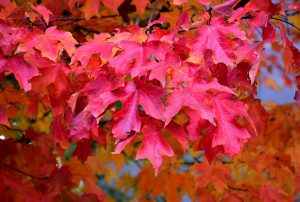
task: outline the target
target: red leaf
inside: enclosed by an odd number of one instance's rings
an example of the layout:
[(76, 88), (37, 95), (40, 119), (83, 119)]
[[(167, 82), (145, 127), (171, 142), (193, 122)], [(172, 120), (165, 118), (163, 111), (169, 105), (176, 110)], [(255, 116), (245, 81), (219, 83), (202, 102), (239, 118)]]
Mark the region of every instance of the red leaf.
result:
[(98, 13), (101, 0), (86, 0), (84, 5), (80, 10), (83, 12), (86, 19), (90, 19), (93, 15), (97, 15)]
[(93, 151), (91, 147), (91, 140), (87, 139), (83, 138), (85, 139), (81, 139), (80, 141), (76, 142), (76, 148), (73, 154), (73, 156), (77, 156), (79, 160), (83, 162), (87, 160), (88, 156), (92, 156), (93, 155)]
[(97, 124), (96, 120), (92, 115), (91, 113), (86, 111), (82, 111), (76, 116), (72, 119), (70, 133), (70, 137), (75, 140), (77, 140), (77, 141), (85, 138), (89, 138), (89, 136), (97, 131)]
[(232, 90), (225, 86), (220, 85), (215, 79), (210, 82), (206, 83), (193, 83), (187, 84), (187, 86), (182, 89), (178, 90), (174, 90), (170, 96), (167, 101), (167, 105), (164, 116), (166, 125), (170, 122), (173, 117), (178, 113), (183, 106), (187, 106), (192, 109), (196, 110), (200, 113), (202, 118), (207, 120), (212, 123), (214, 122), (213, 117), (212, 111), (206, 103), (205, 105), (205, 101), (207, 97), (206, 91), (210, 90), (214, 90), (224, 92), (235, 94)]
[(43, 94), (47, 92), (47, 87), (52, 84), (55, 88), (56, 92), (54, 92), (58, 95), (59, 95), (63, 92), (68, 85), (67, 76), (68, 70), (66, 66), (60, 63), (55, 63), (47, 58), (43, 57), (39, 54), (36, 52), (32, 53), (28, 53), (24, 55), (24, 60), (33, 67), (38, 69), (40, 73), (41, 74), (37, 76), (30, 80), (33, 86), (32, 90), (39, 93)]
[(147, 119), (143, 125), (142, 131), (143, 135), (143, 141), (141, 146), (138, 151), (136, 156), (136, 160), (141, 159), (147, 158), (150, 161), (154, 168), (156, 173), (157, 173), (159, 168), (162, 163), (162, 156), (168, 156), (170, 157), (174, 155), (173, 151), (169, 144), (166, 142), (162, 136), (161, 132), (162, 128), (162, 124), (154, 120)]
[(4, 55), (8, 55), (12, 53), (16, 48), (17, 44), (23, 41), (26, 36), (30, 33), (28, 29), (22, 28), (13, 27), (6, 24), (2, 24), (1, 22), (0, 27), (0, 31), (1, 35), (0, 40), (0, 46), (2, 50)]
[(72, 58), (71, 64), (72, 63), (73, 64), (79, 61), (82, 65), (82, 66), (86, 67), (92, 55), (96, 54), (100, 54), (100, 57), (107, 61), (111, 58), (112, 54), (112, 49), (116, 46), (112, 43), (106, 42), (105, 41), (109, 36), (106, 35), (108, 34), (101, 34), (94, 36), (94, 39), (85, 43), (77, 49), (76, 50)]
[(49, 22), (49, 16), (54, 14), (45, 7), (46, 6), (40, 5), (37, 6), (31, 5), (32, 9), (39, 13), (40, 14), (41, 14), (47, 25)]
[(73, 55), (76, 49), (75, 44), (76, 46), (77, 42), (73, 37), (71, 33), (56, 29), (56, 27), (49, 27), (44, 33), (40, 30), (36, 28), (31, 34), (29, 37), (24, 40), (22, 44), (18, 47), (18, 51), (21, 52), (27, 52), (33, 50), (33, 48), (40, 50), (43, 57), (46, 57), (53, 61), (58, 61), (61, 51), (65, 50), (68, 53), (69, 57)]
[(163, 115), (162, 115), (164, 107), (162, 100), (164, 93), (164, 89), (154, 86), (150, 85), (146, 85), (140, 82), (136, 87), (134, 84), (128, 84), (125, 90), (129, 93), (124, 97), (119, 99), (122, 101), (123, 109), (117, 112), (116, 112), (114, 117), (116, 121), (113, 127), (112, 131), (115, 137), (119, 139), (123, 139), (127, 137), (131, 130), (138, 132), (140, 131), (141, 124), (138, 111), (138, 105), (142, 106), (145, 113), (154, 118), (162, 120), (164, 119)]
[(140, 118), (138, 112), (138, 93), (135, 93), (128, 97), (128, 99), (124, 102), (122, 102), (123, 106), (123, 109), (117, 112), (114, 117), (116, 121), (112, 129), (112, 132), (116, 138), (121, 139), (127, 138), (131, 131), (133, 130), (139, 133), (141, 125)]
[(178, 124), (174, 122), (171, 122), (166, 128), (175, 139), (181, 144), (183, 151), (185, 151), (188, 145), (187, 133), (186, 132), (184, 128), (185, 127), (183, 127)]
[[(173, 0), (173, 3), (177, 5), (183, 4), (184, 3), (189, 1), (187, 0)], [(198, 0), (201, 4), (205, 5), (209, 5), (211, 1), (212, 0)]]
[(234, 6), (239, 3), (240, 0), (229, 0), (226, 2), (215, 6), (214, 5), (212, 9), (216, 12), (223, 15), (230, 15), (233, 11)]
[(0, 124), (1, 124), (5, 125), (9, 127), (8, 116), (7, 118), (6, 112), (6, 108), (2, 106), (0, 106)]
[(112, 0), (114, 1), (110, 0), (101, 0), (103, 4), (112, 10), (116, 13), (118, 13), (118, 7), (125, 1), (123, 0)]
[(234, 58), (236, 57), (234, 53), (234, 49), (236, 49), (239, 45), (232, 40), (227, 37), (228, 33), (242, 40), (246, 39), (245, 33), (238, 27), (239, 23), (227, 23), (225, 24), (222, 18), (214, 18), (210, 23), (210, 25), (203, 25), (199, 26), (198, 30), (199, 34), (193, 42), (191, 46), (192, 50), (196, 57), (202, 57), (207, 48), (208, 49), (212, 50), (214, 55), (213, 58), (215, 63), (222, 62), (228, 65), (233, 65)]
[(15, 55), (6, 60), (7, 59), (0, 59), (0, 64), (2, 63), (4, 64), (0, 66), (0, 72), (2, 72), (8, 70), (14, 73), (15, 76), (19, 83), (20, 87), (27, 91), (31, 89), (31, 85), (29, 82), (32, 78), (38, 75), (39, 75), (39, 71), (34, 67), (25, 62), (22, 55)]
[(132, 2), (135, 6), (137, 11), (140, 15), (144, 13), (146, 7), (149, 2), (148, 0), (133, 0), (133, 2)]
[(56, 191), (60, 191), (61, 189), (65, 187), (69, 188), (73, 185), (72, 180), (72, 176), (68, 166), (63, 166), (63, 167), (55, 169), (51, 174), (50, 178), (49, 176), (49, 181), (54, 187)]
[(155, 61), (161, 61), (165, 59), (165, 55), (169, 50), (170, 46), (165, 43), (153, 41), (143, 44), (133, 41), (122, 41), (117, 44), (123, 49), (109, 62), (110, 66), (115, 67), (116, 73), (121, 74), (128, 74), (134, 77), (140, 76), (144, 76), (150, 66), (151, 69), (151, 65), (156, 66), (157, 62)]
[(232, 99), (232, 95), (225, 93), (223, 93), (218, 95), (213, 98), (214, 102), (214, 113), (217, 124), (217, 127), (215, 131), (212, 143), (212, 148), (221, 144), (224, 148), (225, 152), (231, 156), (232, 156), (239, 152), (244, 142), (251, 137), (248, 131), (240, 126), (236, 122), (236, 118), (241, 117), (248, 117), (247, 109), (242, 102)]

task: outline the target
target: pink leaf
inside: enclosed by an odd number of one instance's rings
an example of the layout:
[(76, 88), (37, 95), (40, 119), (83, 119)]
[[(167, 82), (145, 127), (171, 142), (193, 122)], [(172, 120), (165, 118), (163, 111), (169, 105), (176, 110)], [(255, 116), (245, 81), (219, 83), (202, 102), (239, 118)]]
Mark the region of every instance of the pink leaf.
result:
[(240, 126), (236, 122), (236, 118), (241, 117), (248, 117), (247, 109), (241, 101), (235, 100), (232, 99), (232, 95), (226, 93), (222, 93), (214, 97), (214, 111), (215, 117), (217, 124), (217, 128), (214, 134), (212, 144), (212, 148), (221, 144), (224, 148), (225, 152), (231, 156), (232, 156), (239, 152), (244, 142), (251, 137), (248, 131)]
[(183, 106), (187, 106), (192, 109), (196, 110), (200, 113), (202, 118), (207, 120), (213, 123), (214, 121), (212, 111), (210, 107), (205, 103), (207, 96), (206, 91), (211, 90), (215, 90), (217, 91), (230, 93), (235, 94), (232, 90), (227, 87), (220, 84), (215, 80), (211, 80), (213, 81), (206, 83), (202, 83), (188, 84), (185, 88), (178, 90), (174, 90), (170, 96), (167, 101), (167, 106), (165, 112), (165, 120), (166, 126), (170, 122), (173, 117), (178, 113)]
[(116, 121), (112, 129), (112, 132), (117, 139), (123, 139), (127, 138), (131, 131), (133, 130), (139, 133), (141, 125), (140, 118), (138, 112), (138, 93), (135, 93), (128, 97), (128, 99), (123, 103), (123, 109), (115, 113), (115, 119)]
[(33, 50), (33, 48), (40, 50), (43, 57), (46, 57), (53, 61), (58, 61), (60, 57), (61, 52), (64, 50), (70, 55), (68, 56), (72, 56), (76, 49), (75, 45), (77, 44), (77, 41), (73, 38), (71, 33), (60, 30), (57, 30), (56, 27), (50, 27), (44, 33), (40, 30), (36, 28), (29, 37), (24, 40), (23, 44), (22, 44), (18, 47), (18, 51), (21, 52), (27, 52)]
[(171, 122), (166, 128), (175, 139), (181, 144), (183, 151), (185, 151), (188, 145), (187, 136), (187, 134), (183, 127), (178, 124), (174, 122)]
[(154, 168), (156, 173), (157, 173), (159, 168), (163, 161), (162, 156), (168, 156), (170, 157), (174, 155), (173, 151), (169, 144), (166, 142), (162, 136), (161, 132), (162, 128), (162, 124), (158, 123), (158, 122), (153, 120), (147, 119), (142, 129), (143, 137), (143, 141), (141, 146), (138, 151), (136, 156), (136, 160), (141, 159), (147, 158), (150, 161)]
[(78, 62), (79, 61), (85, 68), (88, 63), (92, 55), (96, 54), (100, 54), (100, 57), (107, 61), (112, 57), (112, 50), (115, 46), (113, 43), (105, 42), (108, 36), (104, 34), (102, 35), (98, 35), (94, 36), (94, 39), (89, 41), (85, 43), (77, 49), (76, 50), (72, 58), (71, 64)]
[(196, 38), (192, 43), (191, 47), (196, 57), (202, 57), (207, 49), (213, 50), (213, 58), (215, 63), (222, 62), (226, 64), (233, 66), (233, 62), (235, 57), (234, 50), (240, 45), (233, 42), (233, 40), (228, 38), (227, 35), (230, 34), (240, 39), (245, 40), (245, 33), (238, 27), (238, 23), (225, 24), (222, 18), (214, 18), (210, 23), (210, 25), (203, 25), (199, 26), (198, 30), (199, 34)]
[(39, 71), (34, 67), (33, 67), (26, 62), (24, 60), (22, 55), (16, 55), (12, 57), (11, 57), (8, 59), (7, 60), (3, 59), (4, 63), (1, 67), (0, 65), (0, 72), (2, 72), (6, 70), (13, 72), (20, 85), (20, 87), (24, 89), (25, 91), (29, 91), (31, 89), (31, 85), (29, 82), (32, 78), (39, 75)]
[(49, 16), (54, 14), (44, 6), (43, 5), (39, 5), (37, 6), (31, 5), (31, 8), (40, 14), (41, 14), (47, 25), (49, 22)]

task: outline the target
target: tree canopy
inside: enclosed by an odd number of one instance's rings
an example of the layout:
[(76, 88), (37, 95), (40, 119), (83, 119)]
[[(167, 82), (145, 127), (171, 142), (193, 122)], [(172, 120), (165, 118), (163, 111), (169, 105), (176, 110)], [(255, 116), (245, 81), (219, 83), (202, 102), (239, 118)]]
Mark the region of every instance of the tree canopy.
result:
[[(295, 0), (265, 1), (249, 0), (40, 0), (0, 0), (0, 201), (122, 201), (238, 201), (294, 201), (299, 197), (300, 185), (300, 54), (298, 49), (300, 42), (300, 4)], [(261, 101), (256, 94), (262, 84), (278, 90), (280, 85), (295, 89), (294, 103), (282, 105)], [(268, 75), (275, 70), (284, 84)]]

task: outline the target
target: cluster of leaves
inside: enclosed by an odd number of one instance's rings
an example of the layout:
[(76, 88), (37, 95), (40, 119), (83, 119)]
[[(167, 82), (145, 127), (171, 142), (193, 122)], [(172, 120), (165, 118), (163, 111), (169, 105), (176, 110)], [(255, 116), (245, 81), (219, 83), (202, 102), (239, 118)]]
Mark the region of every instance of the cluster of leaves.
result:
[[(288, 200), (293, 198), (299, 185), (289, 180), (299, 176), (295, 159), (297, 137), (291, 132), (298, 129), (296, 124), (282, 129), (286, 138), (276, 137), (275, 128), (287, 126), (278, 124), (279, 115), (267, 130), (265, 110), (255, 98), (258, 68), (270, 58), (264, 56), (264, 45), (271, 44), (284, 50), (284, 68), (295, 73), (299, 72), (299, 51), (294, 45), (298, 40), (297, 26), (291, 23), (285, 24), (281, 17), (288, 18), (288, 13), (299, 10), (299, 4), (283, 2), (275, 4), (270, 1), (249, 1), (231, 0), (226, 2), (205, 0), (191, 1), (182, 0), (149, 2), (145, 0), (135, 1), (82, 0), (32, 1), (16, 1), (2, 0), (0, 15), (0, 70), (1, 74), (0, 121), (4, 139), (1, 143), (1, 179), (6, 182), (0, 187), (0, 194), (6, 202), (14, 197), (12, 189), (21, 191), (20, 200), (39, 200), (46, 195), (45, 201), (60, 200), (104, 200), (104, 194), (96, 186), (97, 179), (105, 192), (112, 193), (111, 187), (101, 184), (103, 176), (112, 176), (109, 166), (104, 166), (106, 159), (117, 159), (115, 166), (118, 171), (126, 161), (148, 159), (154, 168), (142, 166), (136, 161), (140, 172), (138, 176), (123, 175), (125, 181), (131, 181), (126, 188), (139, 187), (138, 197), (145, 200), (161, 196), (169, 201), (180, 201), (180, 192), (195, 200), (201, 194), (209, 200), (247, 200), (264, 196), (264, 200)], [(202, 151), (206, 157), (200, 160), (196, 156), (189, 169), (178, 172), (182, 165), (190, 164), (181, 158), (184, 154)], [(239, 153), (245, 142), (259, 134), (245, 150), (245, 157), (241, 154), (232, 161), (226, 159)], [(271, 164), (249, 164), (244, 166), (239, 162), (258, 162)], [(112, 192), (120, 197), (127, 197), (121, 192)], [(162, 183), (169, 184), (165, 189), (157, 185)], [(119, 155), (110, 158), (107, 154), (112, 152)], [(293, 123), (298, 120), (293, 113)], [(163, 161), (163, 156), (173, 157)], [(210, 166), (205, 159), (213, 162)], [(281, 175), (280, 168), (286, 171)], [(164, 161), (163, 169), (158, 172)], [(274, 157), (276, 161), (267, 160)], [(283, 179), (284, 174), (290, 177)], [(273, 135), (277, 142), (273, 143)], [(26, 193), (32, 193), (30, 198)]]

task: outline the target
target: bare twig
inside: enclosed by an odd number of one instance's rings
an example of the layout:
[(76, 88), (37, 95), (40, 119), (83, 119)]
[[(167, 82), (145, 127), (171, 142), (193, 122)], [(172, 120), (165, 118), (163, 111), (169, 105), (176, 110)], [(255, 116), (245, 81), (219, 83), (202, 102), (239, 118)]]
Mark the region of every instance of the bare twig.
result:
[(40, 180), (46, 180), (50, 177), (47, 176), (44, 176), (40, 177), (34, 176), (23, 171), (19, 169), (14, 167), (7, 164), (3, 164), (4, 166), (18, 173), (31, 178), (33, 179)]
[(238, 191), (248, 192), (248, 189), (245, 188), (233, 187), (229, 185), (227, 185), (227, 186), (229, 190)]
[(158, 1), (159, 0), (155, 0), (155, 2), (150, 16), (149, 19), (148, 23), (147, 28), (149, 28), (153, 17), (156, 10), (157, 5)]
[[(66, 21), (77, 22), (83, 20), (85, 20), (85, 18), (54, 18), (56, 19), (49, 20), (49, 23), (53, 22), (62, 21)], [(106, 16), (101, 16), (98, 18), (102, 19), (107, 18), (119, 17), (119, 15), (108, 15)], [(36, 23), (34, 24), (36, 25), (46, 24), (46, 22), (42, 21), (44, 22)]]
[(89, 32), (98, 34), (101, 32), (99, 31), (85, 27), (84, 26), (76, 25), (79, 29)]
[(281, 21), (293, 27), (299, 31), (300, 31), (300, 28), (289, 22), (285, 20), (279, 18), (271, 17), (271, 19)]
[(139, 164), (139, 162), (134, 159), (133, 159), (124, 151), (120, 152), (127, 158), (132, 160), (136, 165), (137, 167), (141, 169), (142, 166)]

